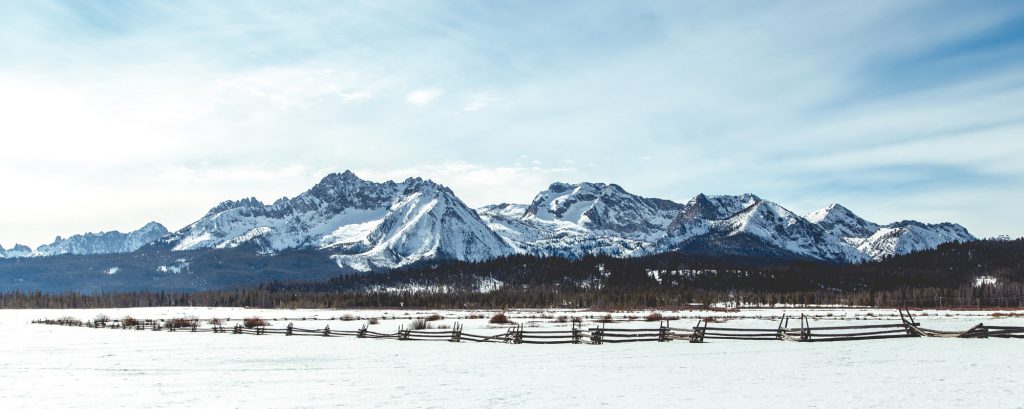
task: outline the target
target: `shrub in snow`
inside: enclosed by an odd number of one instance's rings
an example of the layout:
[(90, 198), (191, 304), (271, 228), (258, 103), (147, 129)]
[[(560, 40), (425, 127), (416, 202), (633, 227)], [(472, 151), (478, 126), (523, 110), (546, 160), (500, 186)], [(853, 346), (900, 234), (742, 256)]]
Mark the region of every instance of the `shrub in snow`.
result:
[(130, 316), (124, 316), (120, 321), (123, 326), (130, 327), (137, 326), (141, 324), (141, 321)]
[(414, 319), (410, 327), (413, 330), (422, 330), (429, 329), (430, 327), (429, 323), (424, 319)]
[(94, 319), (94, 322), (98, 324), (105, 324), (110, 321), (110, 317), (108, 315), (104, 314), (100, 314), (96, 315)]
[(243, 319), (243, 324), (245, 328), (251, 328), (267, 326), (270, 324), (267, 321), (259, 317), (251, 317)]
[(368, 324), (370, 325), (374, 325), (379, 324), (379, 319), (377, 318), (371, 318), (368, 320)]
[(499, 312), (494, 315), (490, 318), (489, 323), (494, 324), (508, 324), (512, 323), (508, 318), (503, 312)]
[(655, 312), (647, 315), (645, 318), (646, 321), (660, 321), (664, 319), (662, 315), (662, 314)]
[(424, 318), (427, 321), (436, 321), (444, 319), (442, 318), (444, 317), (436, 313), (434, 313)]
[(170, 328), (184, 328), (191, 327), (194, 325), (198, 325), (198, 318), (194, 317), (179, 317), (170, 319), (165, 322), (165, 327)]

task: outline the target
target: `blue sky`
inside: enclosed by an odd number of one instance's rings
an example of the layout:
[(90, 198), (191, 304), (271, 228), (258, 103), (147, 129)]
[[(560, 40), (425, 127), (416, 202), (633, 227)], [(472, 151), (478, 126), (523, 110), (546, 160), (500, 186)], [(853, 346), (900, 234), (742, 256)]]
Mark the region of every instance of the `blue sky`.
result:
[(906, 219), (959, 222), (979, 236), (1024, 234), (1024, 222), (1018, 212), (1024, 191), (1024, 3), (1018, 1), (903, 1), (798, 2), (476, 1), (297, 2), (123, 1), (84, 2), (0, 1), (0, 170), (5, 176), (0, 212), (0, 245), (39, 244), (77, 232), (137, 228), (152, 219), (179, 229), (222, 200), (252, 196), (268, 201), (304, 191), (328, 172), (349, 169), (372, 181), (424, 176), (448, 185), (470, 205), (527, 201), (553, 181), (616, 182), (634, 193), (683, 201), (695, 195), (753, 192), (803, 215), (835, 201), (878, 223)]

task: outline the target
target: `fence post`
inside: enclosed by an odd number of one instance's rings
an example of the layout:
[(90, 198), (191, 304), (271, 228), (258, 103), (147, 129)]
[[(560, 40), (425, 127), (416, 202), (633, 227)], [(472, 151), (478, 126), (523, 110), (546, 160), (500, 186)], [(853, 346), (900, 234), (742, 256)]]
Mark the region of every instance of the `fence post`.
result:
[(601, 345), (603, 342), (603, 333), (604, 323), (602, 326), (591, 329), (591, 343), (597, 345)]
[(368, 330), (368, 324), (364, 324), (358, 331), (357, 333), (357, 337), (360, 338), (365, 338), (367, 330)]
[[(699, 319), (695, 327), (693, 327), (693, 331), (690, 337), (690, 343), (703, 343), (705, 335), (706, 330), (707, 322), (701, 319)], [(700, 327), (702, 322), (704, 323), (704, 327)]]
[(807, 341), (811, 340), (811, 330), (809, 325), (809, 321), (805, 314), (801, 314), (801, 333), (800, 337), (801, 341)]
[(572, 344), (581, 344), (581, 322), (572, 321)]
[(330, 336), (330, 330), (329, 325), (326, 325), (324, 330), (323, 332), (323, 336), (326, 337)]
[(287, 327), (286, 328), (286, 336), (292, 336), (293, 334), (293, 323), (289, 323)]
[(450, 342), (460, 342), (461, 340), (461, 335), (462, 329), (461, 324), (457, 323), (455, 323), (452, 328), (452, 332)]

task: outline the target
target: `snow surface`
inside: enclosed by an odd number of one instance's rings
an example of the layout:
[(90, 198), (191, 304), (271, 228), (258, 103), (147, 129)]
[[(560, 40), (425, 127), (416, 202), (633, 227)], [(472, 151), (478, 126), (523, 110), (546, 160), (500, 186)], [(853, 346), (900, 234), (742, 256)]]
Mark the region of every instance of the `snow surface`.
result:
[[(81, 408), (192, 407), (300, 408), (341, 407), (450, 408), (591, 408), (595, 407), (808, 408), (968, 408), (979, 407), (1022, 408), (1020, 377), (1024, 355), (1021, 340), (917, 338), (818, 344), (713, 340), (700, 345), (684, 342), (590, 345), (524, 345), (429, 342), (339, 338), (268, 336), (75, 328), (29, 324), (31, 319), (69, 315), (87, 319), (99, 314), (156, 318), (176, 316), (294, 318), (271, 323), (281, 327), (292, 321), (299, 328), (359, 328), (365, 321), (312, 321), (307, 318), (390, 316), (372, 329), (388, 331), (434, 311), (394, 310), (253, 310), (237, 308), (148, 308), (117, 310), (2, 310), (0, 322), (7, 334), (0, 339), (0, 397), (5, 408), (74, 407)], [(994, 319), (985, 312), (929, 311), (917, 315), (930, 328), (965, 329), (979, 322), (1022, 325), (1022, 319)], [(775, 328), (781, 310), (745, 310), (738, 312), (663, 312), (693, 318), (704, 315), (740, 318), (719, 325)], [(850, 320), (894, 319), (895, 311), (860, 309), (825, 310), (803, 309), (789, 312), (815, 314), (814, 326), (839, 317)], [(464, 319), (470, 313), (489, 315), (492, 311), (437, 311), (448, 317), (433, 324), (465, 323), (465, 331), (504, 333), (504, 327), (488, 325), (485, 319)], [(600, 311), (509, 311), (512, 318), (532, 327), (561, 327), (540, 314), (600, 316)], [(614, 313), (616, 318), (642, 315), (644, 311)], [(656, 323), (633, 322), (619, 325), (657, 327)]]

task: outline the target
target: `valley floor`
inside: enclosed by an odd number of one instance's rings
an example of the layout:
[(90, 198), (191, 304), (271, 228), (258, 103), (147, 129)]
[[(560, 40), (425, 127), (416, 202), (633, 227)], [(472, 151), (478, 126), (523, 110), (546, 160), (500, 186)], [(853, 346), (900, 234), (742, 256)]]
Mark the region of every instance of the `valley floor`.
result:
[[(410, 323), (411, 318), (436, 312), (446, 317), (434, 326), (464, 323), (465, 331), (484, 334), (504, 332), (504, 327), (488, 324), (486, 318), (466, 318), (471, 315), (489, 317), (495, 311), (333, 310), (255, 310), (235, 308), (144, 308), (103, 310), (0, 310), (0, 401), (5, 408), (38, 407), (263, 407), (286, 408), (329, 407), (467, 408), (513, 407), (552, 408), (633, 407), (656, 406), (716, 408), (745, 407), (891, 408), (898, 407), (960, 408), (969, 407), (1024, 408), (1024, 394), (1020, 390), (1024, 358), (1024, 340), (915, 338), (831, 343), (765, 342), (714, 340), (699, 345), (684, 342), (590, 345), (527, 345), (427, 342), (341, 338), (266, 336), (77, 328), (30, 324), (33, 319), (73, 316), (86, 321), (103, 312), (111, 317), (164, 318), (195, 316), (204, 319), (261, 316), (276, 326), (345, 329), (359, 328), (370, 317), (392, 317), (370, 327), (382, 333)], [(929, 329), (966, 329), (980, 322), (993, 325), (1024, 325), (1024, 318), (993, 318), (990, 311), (918, 311), (914, 316)], [(700, 317), (713, 315), (725, 320), (727, 326), (774, 328), (783, 309), (745, 309), (737, 312), (663, 311), (690, 326)], [(852, 325), (897, 319), (895, 310), (845, 309), (792, 309), (785, 313), (815, 315), (812, 324)], [(510, 318), (529, 327), (552, 328), (570, 325), (553, 322), (560, 315), (584, 317), (586, 326), (605, 312), (554, 310), (510, 311)], [(613, 326), (658, 326), (642, 319), (647, 311), (615, 312)]]

